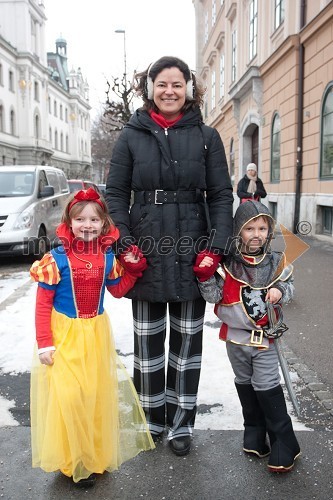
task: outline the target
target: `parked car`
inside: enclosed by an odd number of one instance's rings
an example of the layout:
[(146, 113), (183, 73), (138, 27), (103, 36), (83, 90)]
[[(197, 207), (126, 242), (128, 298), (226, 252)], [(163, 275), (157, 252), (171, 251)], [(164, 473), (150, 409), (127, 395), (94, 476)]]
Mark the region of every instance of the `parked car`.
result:
[(0, 166), (0, 255), (33, 255), (39, 258), (47, 251), (49, 247), (57, 243), (56, 228), (60, 222), (65, 205), (70, 194), (68, 183), (63, 171), (55, 167), (31, 165), (29, 166)]
[(69, 188), (71, 193), (81, 190), (86, 190), (92, 187), (93, 188), (98, 192), (100, 192), (98, 186), (94, 183), (93, 182), (88, 180), (74, 179), (70, 179), (68, 180)]

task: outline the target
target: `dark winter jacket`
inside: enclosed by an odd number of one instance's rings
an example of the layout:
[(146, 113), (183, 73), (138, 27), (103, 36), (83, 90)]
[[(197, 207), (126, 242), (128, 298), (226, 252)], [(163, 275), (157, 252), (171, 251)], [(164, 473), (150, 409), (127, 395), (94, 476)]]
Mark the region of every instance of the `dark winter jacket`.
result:
[[(146, 300), (152, 302), (188, 301), (198, 298), (200, 294), (192, 268), (196, 255), (201, 248), (200, 243), (204, 238), (209, 239), (213, 247), (223, 250), (232, 231), (232, 212), (233, 196), (223, 144), (217, 130), (202, 124), (200, 110), (187, 112), (176, 124), (166, 130), (155, 123), (145, 111), (137, 110), (123, 130), (114, 149), (107, 183), (106, 196), (111, 217), (120, 230), (123, 247), (128, 246), (128, 237), (141, 248), (147, 258), (148, 268), (127, 296), (135, 300)], [(134, 202), (130, 209), (131, 191)]]
[[(239, 181), (237, 188), (237, 194), (240, 199), (240, 200), (244, 198), (252, 198), (251, 193), (247, 192), (247, 191), (250, 181), (250, 180), (245, 173), (243, 178)], [(259, 202), (261, 198), (265, 198), (267, 195), (267, 193), (264, 187), (262, 180), (259, 178), (257, 178), (256, 185), (257, 186), (256, 190), (254, 194), (254, 198)]]

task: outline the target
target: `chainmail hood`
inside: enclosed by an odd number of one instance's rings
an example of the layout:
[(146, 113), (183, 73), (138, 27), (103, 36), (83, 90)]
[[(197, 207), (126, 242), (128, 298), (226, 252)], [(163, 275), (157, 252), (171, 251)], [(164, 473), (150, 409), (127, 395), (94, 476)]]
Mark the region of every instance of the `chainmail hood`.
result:
[(275, 223), (274, 220), (266, 206), (259, 202), (254, 200), (249, 200), (246, 202), (241, 204), (237, 209), (234, 217), (233, 236), (235, 237), (239, 236), (243, 226), (253, 219), (260, 216), (264, 216), (268, 217), (269, 223), (269, 234), (273, 235)]
[[(258, 201), (250, 200), (241, 204), (237, 209), (234, 217), (233, 238), (226, 258), (225, 267), (233, 277), (249, 285), (253, 288), (264, 288), (270, 285), (284, 269), (285, 257), (282, 252), (271, 251), (270, 244), (274, 231), (275, 222), (267, 207)], [(247, 256), (241, 253), (240, 249), (241, 245), (240, 234), (243, 227), (251, 220), (260, 216), (264, 216), (268, 218), (269, 225), (268, 238), (259, 255), (255, 256)]]

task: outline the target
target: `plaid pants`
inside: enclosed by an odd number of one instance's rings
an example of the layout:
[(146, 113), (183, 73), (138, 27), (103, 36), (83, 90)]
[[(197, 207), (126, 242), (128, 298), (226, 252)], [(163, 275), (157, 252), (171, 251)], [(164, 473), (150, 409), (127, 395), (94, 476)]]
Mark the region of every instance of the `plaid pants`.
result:
[[(144, 410), (151, 433), (156, 435), (163, 432), (167, 423), (169, 431), (168, 439), (192, 434), (195, 419), (198, 387), (200, 375), (202, 351), (202, 336), (205, 307), (206, 303), (201, 297), (193, 301), (166, 303), (152, 303), (144, 301), (132, 301), (134, 328), (134, 383)], [(167, 377), (165, 371), (165, 344), (167, 324), (167, 307), (169, 309), (170, 332)]]

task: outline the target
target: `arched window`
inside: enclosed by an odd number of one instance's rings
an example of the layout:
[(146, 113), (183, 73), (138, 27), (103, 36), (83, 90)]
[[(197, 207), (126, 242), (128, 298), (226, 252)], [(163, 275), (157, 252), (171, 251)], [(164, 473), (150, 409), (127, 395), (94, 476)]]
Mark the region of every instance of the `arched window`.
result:
[(275, 113), (272, 124), (271, 141), (271, 151), (270, 174), (270, 181), (274, 183), (280, 182), (280, 145), (281, 137), (280, 139), (281, 129), (281, 123), (279, 114)]
[(324, 179), (333, 177), (333, 81), (327, 88), (324, 96), (322, 108), (321, 129), (321, 139), (320, 162), (320, 178)]
[(230, 155), (229, 162), (230, 176), (232, 185), (234, 185), (235, 175), (235, 168), (234, 149), (234, 142), (233, 137), (230, 142)]

